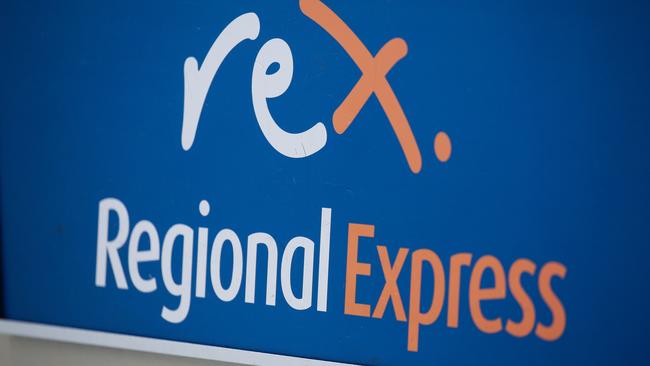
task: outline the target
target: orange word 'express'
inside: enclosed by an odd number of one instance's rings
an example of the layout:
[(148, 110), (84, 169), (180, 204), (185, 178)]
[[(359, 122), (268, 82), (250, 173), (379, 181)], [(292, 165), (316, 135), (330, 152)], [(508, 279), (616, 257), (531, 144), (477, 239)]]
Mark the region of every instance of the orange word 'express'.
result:
[[(371, 276), (372, 264), (359, 261), (359, 238), (374, 238), (375, 225), (349, 223), (348, 228), (348, 242), (345, 296), (345, 314), (364, 317), (383, 318), (388, 304), (392, 303), (396, 320), (408, 323), (408, 351), (418, 352), (420, 326), (434, 324), (441, 315), (444, 303), (447, 302), (447, 327), (458, 328), (459, 321), (461, 281), (469, 279), (461, 273), (464, 267), (470, 270), (468, 299), (470, 315), (475, 326), (484, 333), (492, 334), (504, 331), (515, 337), (525, 337), (532, 332), (542, 340), (551, 341), (557, 340), (564, 332), (566, 325), (566, 313), (563, 305), (551, 286), (551, 280), (556, 277), (565, 278), (567, 269), (562, 263), (549, 262), (540, 267), (528, 259), (516, 259), (507, 271), (496, 257), (489, 255), (481, 256), (472, 264), (473, 255), (469, 253), (458, 253), (450, 257), (447, 271), (441, 259), (433, 250), (419, 249), (410, 253), (410, 285), (408, 301), (408, 317), (397, 281), (409, 255), (409, 248), (399, 248), (396, 256), (391, 260), (386, 246), (377, 245), (376, 249), (385, 282), (382, 292), (374, 306), (357, 302), (358, 280), (361, 276)], [(520, 319), (508, 319), (504, 321), (502, 317), (488, 318), (483, 314), (482, 303), (506, 299), (509, 292), (522, 310)], [(537, 286), (540, 295), (553, 317), (549, 325), (536, 320), (536, 310), (533, 301), (522, 285), (523, 276), (537, 276)], [(432, 299), (422, 299), (422, 281), (433, 281)], [(494, 279), (492, 286), (484, 286), (483, 276), (489, 271)], [(432, 269), (433, 279), (422, 274), (425, 267)], [(423, 304), (429, 304), (428, 309), (422, 310)]]

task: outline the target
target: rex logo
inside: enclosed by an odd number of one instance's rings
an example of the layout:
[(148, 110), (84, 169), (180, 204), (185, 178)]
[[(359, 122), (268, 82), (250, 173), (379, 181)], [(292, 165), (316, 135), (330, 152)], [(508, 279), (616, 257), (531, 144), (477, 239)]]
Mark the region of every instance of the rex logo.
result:
[[(319, 0), (300, 0), (300, 10), (335, 39), (361, 71), (361, 76), (347, 96), (333, 113), (332, 120), (334, 129), (339, 135), (344, 133), (373, 94), (378, 99), (395, 134), (411, 171), (417, 174), (422, 170), (422, 155), (408, 120), (396, 95), (385, 76), (408, 52), (407, 42), (400, 38), (392, 38), (374, 56), (346, 23), (329, 8)], [(267, 99), (279, 97), (288, 89), (293, 77), (293, 56), (289, 46), (283, 39), (275, 38), (266, 42), (257, 53), (252, 73), (252, 100), (256, 119), (263, 134), (272, 147), (282, 155), (292, 158), (303, 158), (319, 152), (327, 144), (327, 130), (322, 122), (316, 123), (306, 131), (295, 133), (288, 132), (281, 128), (272, 116), (267, 103)], [(181, 142), (184, 150), (189, 150), (193, 144), (205, 99), (214, 77), (220, 66), (229, 53), (243, 41), (257, 39), (260, 29), (260, 21), (255, 13), (246, 13), (233, 20), (221, 33), (214, 42), (200, 66), (196, 58), (188, 56), (184, 65), (184, 109)], [(439, 132), (434, 139), (435, 156), (442, 162), (447, 162), (451, 153), (451, 141), (445, 132)], [(275, 73), (267, 74), (267, 70), (274, 62), (280, 66)]]

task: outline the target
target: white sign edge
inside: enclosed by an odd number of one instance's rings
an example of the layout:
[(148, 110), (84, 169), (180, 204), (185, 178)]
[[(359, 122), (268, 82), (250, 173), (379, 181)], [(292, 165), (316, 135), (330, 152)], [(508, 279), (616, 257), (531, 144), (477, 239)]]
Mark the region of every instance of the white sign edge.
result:
[(236, 349), (160, 339), (67, 327), (29, 322), (4, 319), (0, 319), (0, 334), (66, 342), (87, 345), (145, 352), (200, 359), (261, 366), (268, 365), (303, 366), (319, 366), (352, 365), (342, 363), (282, 355)]

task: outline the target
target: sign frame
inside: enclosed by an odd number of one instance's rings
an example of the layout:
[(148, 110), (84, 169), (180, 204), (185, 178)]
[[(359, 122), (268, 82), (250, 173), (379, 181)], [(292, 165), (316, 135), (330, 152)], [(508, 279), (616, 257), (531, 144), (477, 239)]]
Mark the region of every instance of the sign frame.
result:
[(0, 334), (38, 339), (64, 342), (83, 345), (105, 347), (115, 349), (127, 350), (214, 361), (218, 361), (246, 365), (262, 365), (279, 364), (289, 366), (350, 366), (355, 364), (343, 363), (253, 351), (160, 339), (122, 334), (43, 324), (39, 323), (0, 319)]

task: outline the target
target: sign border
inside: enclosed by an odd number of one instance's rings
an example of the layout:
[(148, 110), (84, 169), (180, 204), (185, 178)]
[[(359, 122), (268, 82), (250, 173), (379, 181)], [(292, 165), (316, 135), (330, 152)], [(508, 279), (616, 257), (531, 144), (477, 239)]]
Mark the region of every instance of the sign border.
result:
[(199, 344), (114, 333), (21, 321), (0, 319), (0, 334), (66, 342), (71, 343), (120, 349), (207, 360), (218, 361), (248, 365), (274, 365), (279, 364), (289, 366), (351, 366), (351, 364), (282, 355)]

